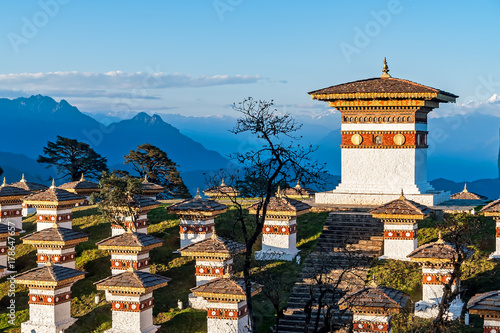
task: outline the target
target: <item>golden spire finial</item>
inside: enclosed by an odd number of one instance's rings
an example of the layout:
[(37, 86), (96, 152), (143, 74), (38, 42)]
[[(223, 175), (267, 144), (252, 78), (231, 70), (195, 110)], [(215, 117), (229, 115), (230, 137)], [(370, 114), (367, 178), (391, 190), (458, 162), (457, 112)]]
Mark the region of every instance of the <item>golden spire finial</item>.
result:
[(279, 185), (276, 193), (276, 197), (281, 197), (281, 190)]
[(223, 187), (221, 186), (226, 186), (224, 180), (224, 178), (222, 178), (221, 185), (219, 186)]
[(82, 172), (80, 180), (81, 182), (86, 180), (84, 178), (84, 173)]
[(442, 233), (443, 232), (439, 231), (438, 240), (435, 242), (438, 244), (444, 244), (444, 242), (442, 238)]
[(464, 183), (464, 188), (462, 192), (467, 193), (468, 193), (467, 187), (467, 183)]
[(26, 182), (25, 178), (25, 174), (23, 172), (21, 182)]
[(144, 176), (144, 181), (148, 182), (146, 181), (148, 181), (148, 177), (146, 173)]
[(47, 263), (46, 261), (45, 266), (49, 267), (53, 265), (52, 262), (52, 256), (50, 255), (45, 256), (47, 257)]
[(406, 199), (404, 195), (403, 189), (401, 189), (401, 193), (399, 199), (400, 200), (405, 200)]
[(193, 199), (201, 199), (201, 197), (200, 193), (199, 188), (197, 188), (197, 192), (195, 198)]
[(52, 180), (52, 184), (50, 188), (52, 189), (55, 188), (55, 182), (54, 177)]
[(131, 264), (127, 269), (128, 272), (134, 272), (135, 270), (133, 266), (133, 264)]
[(1, 186), (3, 187), (6, 186), (6, 177), (4, 177), (3, 180), (3, 182)]
[(389, 68), (387, 64), (386, 57), (384, 57), (384, 62), (383, 71), (382, 69), (383, 75), (382, 73), (381, 78), (389, 78), (391, 77), (389, 73)]
[(301, 180), (297, 180), (297, 182), (295, 188), (301, 188), (300, 181)]

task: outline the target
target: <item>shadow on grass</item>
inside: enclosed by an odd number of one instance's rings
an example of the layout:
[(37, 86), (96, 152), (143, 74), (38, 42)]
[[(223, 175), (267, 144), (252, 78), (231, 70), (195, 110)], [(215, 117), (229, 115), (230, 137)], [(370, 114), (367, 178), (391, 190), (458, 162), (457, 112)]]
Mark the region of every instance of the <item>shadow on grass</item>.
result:
[(81, 333), (98, 332), (102, 332), (106, 329), (111, 328), (111, 305), (106, 303), (96, 308), (82, 316), (78, 318), (78, 325), (73, 325), (64, 332), (66, 333)]

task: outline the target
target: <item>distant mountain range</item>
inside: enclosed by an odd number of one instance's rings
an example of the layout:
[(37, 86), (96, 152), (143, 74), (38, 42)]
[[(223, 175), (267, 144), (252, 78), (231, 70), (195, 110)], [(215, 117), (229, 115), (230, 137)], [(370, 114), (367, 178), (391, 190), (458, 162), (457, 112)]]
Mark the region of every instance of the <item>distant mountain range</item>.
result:
[[(165, 122), (157, 115), (150, 116), (145, 113), (140, 113), (131, 119), (124, 120), (105, 126), (89, 116), (82, 113), (64, 100), (58, 103), (49, 97), (38, 95), (27, 98), (7, 99), (0, 99), (0, 116), (4, 125), (0, 133), (0, 163), (10, 181), (18, 180), (22, 171), (36, 179), (45, 178), (55, 175), (55, 170), (45, 170), (34, 161), (41, 154), (48, 141), (54, 141), (58, 135), (75, 139), (89, 143), (93, 149), (107, 158), (110, 169), (116, 168), (130, 171), (130, 166), (123, 165), (123, 156), (141, 144), (148, 142), (159, 147), (167, 153), (169, 157), (179, 165), (182, 172), (196, 172), (201, 173), (205, 171), (231, 167), (232, 163), (217, 152), (206, 149), (203, 145), (180, 133), (178, 129)], [(185, 180), (189, 187), (189, 179)]]

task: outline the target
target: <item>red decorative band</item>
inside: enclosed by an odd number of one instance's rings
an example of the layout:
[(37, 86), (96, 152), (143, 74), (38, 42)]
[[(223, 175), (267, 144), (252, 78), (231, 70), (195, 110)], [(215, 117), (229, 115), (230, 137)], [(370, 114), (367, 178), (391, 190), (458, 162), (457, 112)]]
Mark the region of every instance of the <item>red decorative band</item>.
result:
[(125, 302), (113, 301), (112, 304), (112, 310), (115, 311), (137, 312), (140, 312), (152, 307), (153, 307), (153, 298), (150, 298), (146, 300), (141, 302)]
[[(139, 220), (135, 222), (135, 227), (136, 229), (140, 229), (147, 228), (148, 222), (148, 220)], [(132, 227), (133, 223), (131, 222), (125, 222), (125, 227), (129, 229)], [(114, 224), (113, 223), (112, 228), (117, 229), (123, 228), (119, 225)]]
[(357, 321), (353, 323), (353, 331), (356, 332), (389, 332), (391, 328), (391, 327), (390, 323), (378, 322), (369, 322)]
[(59, 215), (37, 215), (37, 221), (42, 222), (63, 222), (72, 221), (72, 213), (67, 213), (69, 214)]
[(71, 292), (61, 294), (57, 295), (54, 296), (50, 295), (28, 294), (29, 298), (29, 304), (51, 305), (55, 305), (70, 301), (71, 299)]
[(500, 326), (485, 326), (484, 329), (484, 333), (500, 333)]
[(384, 238), (387, 239), (395, 239), (412, 240), (416, 238), (417, 238), (417, 231), (415, 230), (385, 230), (384, 233)]
[(262, 232), (264, 234), (275, 234), (288, 235), (293, 234), (297, 232), (297, 226), (295, 223), (294, 225), (288, 226), (268, 225), (264, 225)]
[(143, 269), (147, 267), (149, 267), (150, 262), (149, 258), (137, 261), (118, 260), (114, 259), (111, 260), (111, 269), (121, 269), (126, 270), (132, 266), (133, 268), (138, 269)]
[(0, 247), (0, 255), (5, 255), (7, 252), (8, 247), (6, 246), (2, 247)]
[(496, 238), (500, 238), (500, 227), (497, 227), (496, 230)]
[(199, 234), (203, 234), (212, 232), (214, 228), (214, 224), (209, 224), (211, 225), (181, 225), (180, 228), (180, 233), (187, 233), (192, 234), (190, 233)]
[(74, 253), (69, 253), (62, 255), (55, 255), (37, 254), (37, 263), (44, 263), (48, 262), (48, 258), (50, 257), (51, 261), (51, 263), (58, 264), (75, 261), (76, 256), (76, 252), (72, 252)]
[(225, 267), (200, 266), (199, 265), (195, 266), (195, 275), (198, 276), (209, 276), (218, 277), (222, 276), (226, 273), (231, 273), (232, 271), (232, 265), (229, 265)]
[(431, 274), (423, 274), (423, 284), (444, 284), (448, 283), (451, 279), (451, 276), (447, 275)]
[(11, 209), (7, 210), (3, 209), (1, 211), (1, 217), (8, 217), (17, 216), (21, 217), (21, 213), (22, 213), (21, 209)]
[(246, 306), (243, 307), (238, 309), (239, 310), (227, 309), (207, 308), (207, 318), (218, 319), (228, 319), (237, 320), (247, 315), (248, 314), (248, 310)]
[(426, 132), (422, 131), (342, 131), (342, 148), (427, 148), (426, 139)]

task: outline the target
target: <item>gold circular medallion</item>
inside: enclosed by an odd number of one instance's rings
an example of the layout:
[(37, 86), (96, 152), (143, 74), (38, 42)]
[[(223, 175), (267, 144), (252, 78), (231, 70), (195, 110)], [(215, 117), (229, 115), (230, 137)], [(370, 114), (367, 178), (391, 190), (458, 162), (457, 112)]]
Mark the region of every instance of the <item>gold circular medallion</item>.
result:
[(361, 135), (359, 134), (354, 134), (351, 138), (351, 142), (355, 145), (360, 145), (362, 143), (363, 139)]
[(403, 145), (405, 143), (406, 139), (404, 135), (402, 134), (398, 134), (394, 136), (393, 140), (396, 145)]

